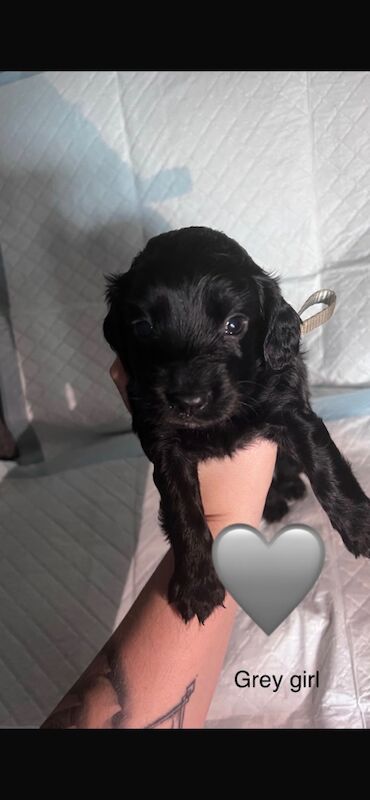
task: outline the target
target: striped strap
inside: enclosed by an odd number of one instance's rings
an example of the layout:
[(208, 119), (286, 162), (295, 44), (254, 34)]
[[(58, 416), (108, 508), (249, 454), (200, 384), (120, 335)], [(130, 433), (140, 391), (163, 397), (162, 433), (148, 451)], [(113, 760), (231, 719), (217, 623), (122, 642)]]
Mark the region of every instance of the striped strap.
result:
[(304, 321), (301, 320), (301, 335), (305, 335), (326, 322), (330, 319), (334, 312), (336, 303), (336, 295), (333, 290), (321, 289), (310, 295), (298, 312), (299, 316), (308, 308), (316, 304), (321, 303), (325, 304), (326, 308), (313, 315)]

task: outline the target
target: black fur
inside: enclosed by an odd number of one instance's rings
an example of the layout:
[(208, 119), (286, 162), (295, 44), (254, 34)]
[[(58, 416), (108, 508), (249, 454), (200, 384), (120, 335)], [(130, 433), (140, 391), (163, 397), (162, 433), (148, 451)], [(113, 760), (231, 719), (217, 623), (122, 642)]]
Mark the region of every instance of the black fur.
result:
[[(300, 349), (300, 317), (283, 298), (277, 280), (257, 266), (241, 246), (221, 232), (202, 227), (190, 227), (155, 236), (135, 259), (128, 273), (108, 278), (107, 298), (109, 311), (104, 323), (104, 334), (112, 349), (118, 354), (129, 375), (128, 393), (132, 410), (133, 428), (154, 468), (154, 480), (161, 496), (160, 521), (175, 553), (175, 570), (169, 588), (169, 599), (187, 622), (196, 614), (202, 623), (224, 598), (224, 590), (215, 573), (211, 558), (212, 538), (204, 517), (197, 475), (197, 463), (210, 457), (230, 455), (258, 435), (277, 442), (279, 449), (274, 478), (266, 502), (264, 517), (269, 521), (279, 520), (288, 510), (287, 500), (301, 497), (306, 489), (298, 473), (306, 472), (316, 496), (347, 547), (355, 556), (370, 556), (370, 502), (356, 480), (348, 463), (335, 446), (324, 424), (310, 406), (306, 369)], [(235, 316), (244, 316), (242, 330), (235, 334)]]

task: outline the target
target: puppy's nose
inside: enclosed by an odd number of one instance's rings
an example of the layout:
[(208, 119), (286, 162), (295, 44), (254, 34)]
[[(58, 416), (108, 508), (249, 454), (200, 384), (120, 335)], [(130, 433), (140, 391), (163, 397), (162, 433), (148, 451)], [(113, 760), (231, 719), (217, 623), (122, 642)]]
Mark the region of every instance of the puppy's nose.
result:
[(177, 393), (168, 393), (167, 398), (170, 405), (175, 407), (178, 409), (187, 413), (192, 413), (204, 409), (208, 402), (210, 394), (203, 394), (185, 395)]

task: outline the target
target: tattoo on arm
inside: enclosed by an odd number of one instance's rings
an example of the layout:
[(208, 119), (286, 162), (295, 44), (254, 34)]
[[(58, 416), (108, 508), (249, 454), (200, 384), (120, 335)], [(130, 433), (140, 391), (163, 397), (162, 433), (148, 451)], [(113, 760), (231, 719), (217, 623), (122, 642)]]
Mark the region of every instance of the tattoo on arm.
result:
[(158, 728), (165, 728), (178, 729), (183, 728), (183, 724), (185, 712), (185, 707), (195, 689), (195, 678), (187, 687), (185, 692), (179, 703), (168, 712), (147, 726), (146, 727), (147, 729)]
[[(122, 666), (116, 656), (114, 647), (111, 642), (101, 652), (86, 671), (43, 724), (40, 729), (77, 729), (82, 728), (125, 729), (129, 716), (129, 700), (127, 686), (123, 673)], [(187, 687), (182, 697), (175, 706), (145, 727), (146, 729), (159, 728), (183, 728), (186, 706), (194, 692), (196, 680), (194, 679)]]

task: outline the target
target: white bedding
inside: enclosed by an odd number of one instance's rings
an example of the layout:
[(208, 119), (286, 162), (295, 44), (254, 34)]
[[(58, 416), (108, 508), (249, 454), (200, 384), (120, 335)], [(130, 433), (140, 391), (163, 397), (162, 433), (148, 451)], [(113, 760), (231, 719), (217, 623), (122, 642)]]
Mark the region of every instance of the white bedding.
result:
[[(88, 663), (122, 617), (167, 547), (156, 523), (157, 498), (147, 462), (130, 436), (117, 435), (130, 425), (107, 374), (112, 357), (102, 337), (104, 273), (125, 269), (150, 235), (170, 228), (199, 223), (219, 228), (241, 241), (260, 265), (279, 274), (285, 297), (297, 310), (309, 294), (322, 286), (338, 292), (337, 311), (328, 325), (307, 337), (305, 347), (318, 407), (368, 493), (370, 459), (369, 237), (370, 185), (370, 73), (259, 72), (255, 73), (54, 72), (0, 85), (0, 390), (7, 422), (20, 441), (21, 466), (0, 464), (0, 726), (37, 726)], [(370, 565), (347, 554), (311, 494), (294, 509), (291, 519), (313, 525), (324, 535), (327, 552), (326, 566), (313, 592), (271, 637), (266, 637), (240, 612), (206, 725), (241, 727), (367, 727), (370, 719), (370, 651), (365, 632), (369, 624)], [(236, 689), (234, 671), (244, 668), (252, 672), (321, 671), (320, 690), (305, 692)]]

